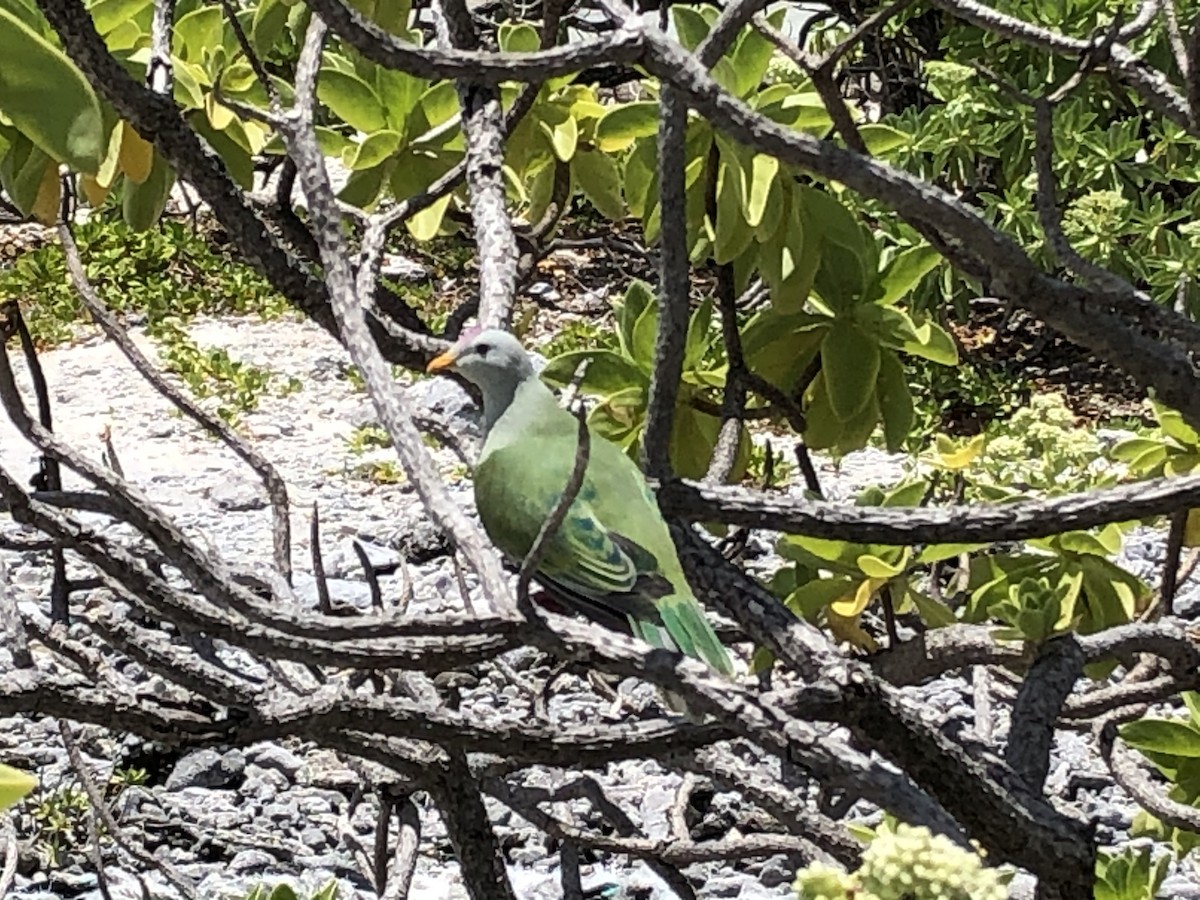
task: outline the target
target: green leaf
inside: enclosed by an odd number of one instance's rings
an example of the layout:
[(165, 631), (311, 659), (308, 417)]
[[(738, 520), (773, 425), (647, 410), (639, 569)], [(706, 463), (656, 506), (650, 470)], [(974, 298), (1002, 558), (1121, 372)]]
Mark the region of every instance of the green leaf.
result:
[[(459, 152), (414, 151), (410, 148), (395, 156), (395, 166), (390, 175), (389, 182), (393, 195), (401, 201), (415, 195), (426, 188), (456, 164), (461, 157)], [(406, 221), (406, 226), (415, 239), (422, 241), (430, 240), (440, 232), (446, 212), (456, 193), (452, 191)]]
[(260, 55), (265, 55), (273, 46), (285, 29), (291, 9), (288, 3), (283, 0), (261, 0), (254, 12), (250, 35), (253, 46)]
[(930, 627), (937, 628), (957, 624), (958, 620), (953, 611), (947, 605), (919, 592), (910, 591), (906, 596), (916, 608), (923, 622)]
[(88, 10), (97, 31), (101, 36), (106, 36), (123, 24), (142, 17), (142, 13), (148, 13), (152, 6), (152, 0), (99, 0), (101, 1), (90, 5)]
[(579, 135), (577, 121), (568, 115), (562, 123), (552, 127), (545, 121), (538, 123), (548, 138), (557, 158), (563, 162), (570, 162), (575, 153)]
[(671, 9), (672, 20), (679, 38), (680, 43), (687, 51), (694, 51), (707, 36), (710, 30), (710, 25), (698, 10), (688, 6), (674, 5)]
[(837, 319), (826, 334), (821, 346), (822, 371), (831, 408), (841, 422), (847, 423), (863, 410), (874, 396), (881, 363), (881, 355), (878, 343), (867, 335), (852, 321)]
[[(943, 365), (957, 365), (959, 360), (957, 346), (950, 334), (939, 325), (929, 319), (913, 323), (915, 339), (903, 342), (902, 348), (905, 352)], [(894, 313), (900, 310), (889, 310)]]
[(744, 201), (743, 213), (748, 224), (756, 229), (763, 223), (769, 200), (779, 172), (779, 163), (776, 158), (763, 154), (756, 154), (752, 161), (748, 181), (748, 188)]
[(365, 169), (352, 172), (347, 182), (338, 194), (338, 199), (361, 209), (367, 209), (377, 201), (394, 164), (394, 160), (389, 160), (384, 163), (371, 169)]
[(923, 277), (937, 266), (941, 259), (940, 254), (930, 246), (923, 244), (902, 252), (893, 259), (882, 275), (881, 281), (883, 294), (876, 302), (882, 305), (891, 306), (916, 288)]
[(690, 320), (685, 346), (684, 372), (696, 369), (701, 363), (709, 344), (711, 322), (713, 305), (711, 297), (706, 297), (693, 314)]
[(951, 543), (947, 544), (932, 544), (925, 547), (915, 558), (915, 562), (921, 564), (927, 564), (957, 557), (964, 553), (971, 553), (983, 548), (985, 544)]
[(551, 360), (541, 373), (542, 379), (552, 386), (563, 387), (569, 384), (579, 364), (586, 358), (590, 362), (580, 388), (587, 393), (602, 396), (612, 396), (631, 388), (648, 389), (648, 381), (644, 373), (626, 357), (609, 350), (581, 350), (566, 353)]
[[(768, 68), (775, 51), (774, 45), (754, 29), (748, 28), (743, 30), (730, 56), (731, 64), (737, 75), (735, 85), (736, 92), (739, 97), (746, 98), (756, 92)], [(786, 10), (780, 8), (767, 17), (769, 23), (777, 29), (782, 27)]]
[(576, 183), (589, 202), (604, 216), (612, 221), (621, 221), (625, 216), (625, 207), (621, 192), (621, 182), (620, 171), (616, 163), (609, 155), (586, 149), (578, 149), (571, 161), (572, 171), (575, 177)]
[(25, 215), (29, 215), (37, 199), (46, 169), (54, 163), (52, 159), (23, 135), (18, 135), (13, 145), (0, 162), (0, 185), (16, 207)]
[(204, 6), (186, 14), (175, 23), (172, 45), (173, 52), (188, 62), (203, 63), (205, 51), (221, 46), (224, 26), (224, 13), (220, 6)]
[(202, 110), (196, 110), (187, 116), (188, 123), (212, 148), (220, 157), (226, 168), (239, 186), (246, 190), (251, 190), (253, 186), (254, 165), (252, 156), (225, 132), (214, 129)]
[(882, 350), (880, 354), (880, 366), (877, 387), (877, 399), (883, 420), (885, 441), (888, 452), (898, 452), (909, 435), (915, 420), (915, 408), (903, 366), (894, 352), (889, 350)]
[[(622, 151), (629, 147), (635, 140), (656, 135), (658, 129), (659, 103), (644, 101), (616, 106), (607, 112), (596, 124), (596, 146), (601, 151), (611, 153)], [(683, 7), (674, 7), (673, 10), (677, 11)]]
[(656, 298), (643, 306), (642, 310), (633, 326), (631, 342), (629, 348), (629, 355), (634, 363), (648, 375), (653, 371), (658, 325), (658, 304)]
[(161, 154), (155, 152), (153, 163), (149, 177), (140, 185), (125, 178), (122, 208), (123, 218), (134, 231), (145, 231), (157, 223), (164, 209), (175, 180), (174, 172)]
[(864, 574), (871, 578), (882, 579), (890, 579), (896, 577), (904, 571), (904, 566), (896, 563), (890, 563), (873, 554), (861, 554), (856, 561), (858, 566)]
[[(439, 82), (429, 87), (421, 94), (416, 104), (424, 114), (425, 124), (432, 128), (442, 125), (460, 113), (460, 105), (457, 91), (453, 82), (448, 80)], [(419, 138), (420, 134), (412, 134), (414, 140)]]
[(1180, 413), (1154, 401), (1153, 406), (1156, 418), (1162, 431), (1168, 436), (1175, 439), (1186, 447), (1193, 448), (1200, 445), (1200, 437), (1194, 429), (1186, 423)]
[[(376, 94), (387, 118), (387, 127), (402, 134), (408, 134), (412, 117), (411, 115), (417, 104), (425, 101), (429, 88), (428, 82), (403, 72), (379, 67), (375, 76)], [(426, 122), (434, 121), (434, 112), (441, 107), (431, 103), (429, 108), (425, 109)], [(451, 94), (457, 104), (452, 82), (446, 82), (451, 88)]]
[(829, 399), (829, 394), (825, 386), (827, 380), (823, 371), (814, 380), (812, 387), (812, 400), (805, 410), (805, 427), (804, 438), (809, 447), (816, 450), (827, 450), (839, 444), (845, 425), (835, 413)]
[(812, 621), (829, 605), (852, 591), (856, 583), (848, 576), (837, 576), (830, 578), (825, 578), (809, 581), (789, 594), (783, 601), (786, 606), (799, 616)]
[(370, 85), (356, 74), (325, 67), (320, 74), (317, 90), (318, 99), (336, 115), (354, 129), (369, 134), (387, 127), (387, 117), (378, 95)]
[(891, 126), (877, 123), (872, 123), (860, 126), (858, 130), (864, 141), (870, 154), (874, 156), (883, 155), (910, 143), (912, 139), (910, 135)]
[(0, 810), (6, 809), (14, 805), (34, 789), (37, 785), (37, 779), (33, 776), (3, 764), (0, 764)]
[(1139, 750), (1179, 757), (1192, 758), (1200, 758), (1200, 733), (1181, 722), (1171, 720), (1152, 718), (1145, 718), (1119, 726), (1118, 730), (1122, 739), (1131, 746)]
[(534, 52), (540, 49), (541, 44), (538, 32), (533, 27), (526, 23), (519, 23), (515, 24), (507, 22), (500, 26), (498, 36), (501, 50), (505, 52), (520, 52), (525, 53)]
[(349, 170), (356, 170), (374, 168), (390, 157), (397, 149), (401, 140), (401, 135), (392, 130), (380, 130), (369, 135), (360, 143), (353, 143), (346, 146), (341, 153), (342, 162)]
[(622, 352), (628, 357), (633, 357), (634, 335), (634, 328), (645, 309), (656, 302), (652, 289), (647, 283), (640, 280), (634, 280), (629, 285), (624, 296), (617, 306), (616, 311), (618, 326), (618, 339)]
[(80, 172), (96, 174), (106, 153), (108, 132), (104, 129), (99, 102), (87, 81), (67, 56), (9, 11), (0, 8), (0, 109), (18, 130), (46, 154)]
[(743, 202), (745, 179), (737, 160), (722, 154), (719, 170), (716, 216), (716, 231), (712, 259), (719, 264), (729, 263), (745, 252), (754, 239), (754, 228), (745, 220)]

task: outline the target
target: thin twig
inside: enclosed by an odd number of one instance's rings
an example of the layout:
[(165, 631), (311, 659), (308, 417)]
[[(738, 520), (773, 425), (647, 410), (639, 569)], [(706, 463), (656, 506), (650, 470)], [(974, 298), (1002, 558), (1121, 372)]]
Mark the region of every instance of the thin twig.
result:
[(318, 502), (314, 501), (310, 523), (310, 545), (312, 565), (318, 600), (318, 610), (324, 615), (332, 615), (333, 611), (328, 581), (324, 566), (321, 545), (319, 510)]
[(201, 900), (200, 895), (189, 878), (169, 862), (149, 852), (132, 841), (116, 821), (103, 796), (88, 772), (67, 724), (59, 721), (59, 731), (67, 751), (71, 765), (88, 797), (91, 810), (97, 815), (116, 845), (141, 864), (159, 871), (186, 900)]

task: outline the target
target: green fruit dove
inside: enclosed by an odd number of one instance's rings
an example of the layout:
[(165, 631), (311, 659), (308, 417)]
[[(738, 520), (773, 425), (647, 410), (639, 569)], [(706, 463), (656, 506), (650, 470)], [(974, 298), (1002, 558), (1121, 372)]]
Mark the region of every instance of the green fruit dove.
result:
[[(732, 663), (688, 585), (668, 529), (641, 472), (625, 452), (593, 431), (584, 482), (564, 521), (551, 540), (534, 578), (553, 600), (610, 629), (632, 633), (653, 646), (678, 651), (702, 661), (724, 676), (733, 674)], [(537, 375), (528, 356), (516, 338), (501, 330), (472, 331), (428, 365), (427, 372), (455, 372), (481, 389), (485, 441), (474, 473), (474, 493), (479, 516), (490, 539), (511, 561), (521, 563), (563, 491), (574, 468), (578, 437), (578, 423)]]

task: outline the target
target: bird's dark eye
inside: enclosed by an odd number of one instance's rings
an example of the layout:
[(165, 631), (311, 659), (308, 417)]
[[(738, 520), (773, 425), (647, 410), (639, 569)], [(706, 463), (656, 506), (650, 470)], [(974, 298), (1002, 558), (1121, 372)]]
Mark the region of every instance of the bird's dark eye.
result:
[(486, 358), (489, 352), (493, 348), (488, 344), (484, 343), (476, 345), (476, 352), (482, 357)]

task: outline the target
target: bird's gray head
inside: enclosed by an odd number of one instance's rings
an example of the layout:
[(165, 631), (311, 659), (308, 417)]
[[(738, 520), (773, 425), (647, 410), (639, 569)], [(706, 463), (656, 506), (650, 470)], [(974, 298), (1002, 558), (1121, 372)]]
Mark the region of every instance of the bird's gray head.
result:
[(518, 385), (536, 376), (531, 361), (521, 344), (513, 335), (498, 329), (471, 329), (464, 333), (450, 349), (430, 362), (427, 367), (428, 373), (451, 372), (459, 374), (478, 387), (483, 395), (484, 409), (484, 427), (486, 432), (511, 403)]

